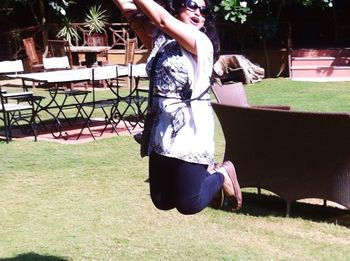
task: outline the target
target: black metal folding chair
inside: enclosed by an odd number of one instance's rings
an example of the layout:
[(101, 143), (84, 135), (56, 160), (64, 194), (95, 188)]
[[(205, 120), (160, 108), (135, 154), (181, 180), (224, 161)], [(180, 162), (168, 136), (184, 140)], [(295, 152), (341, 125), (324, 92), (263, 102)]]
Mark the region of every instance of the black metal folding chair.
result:
[[(120, 100), (118, 96), (118, 91), (119, 87), (118, 80), (118, 66), (113, 65), (111, 66), (105, 66), (92, 68), (92, 72), (91, 79), (93, 85), (92, 96), (92, 102), (86, 102), (82, 105), (90, 108), (90, 112), (85, 114), (84, 123), (80, 132), (77, 138), (78, 140), (85, 129), (88, 129), (92, 137), (95, 139), (95, 136), (91, 128), (92, 121), (91, 119), (96, 110), (98, 109), (102, 110), (104, 117), (105, 124), (103, 129), (100, 134), (100, 137), (108, 127), (109, 125), (112, 127), (112, 131), (116, 132), (118, 134), (117, 126), (121, 119), (128, 129), (126, 122), (120, 118), (121, 114), (118, 107)], [(112, 98), (106, 99), (96, 99), (96, 84), (98, 85), (101, 81), (105, 81), (107, 86), (111, 91)]]
[[(4, 125), (4, 129), (5, 137), (7, 144), (12, 138), (12, 130), (15, 125), (18, 127), (22, 127), (20, 123), (23, 122), (29, 125), (32, 130), (35, 142), (37, 139), (37, 134), (35, 118), (35, 112), (34, 108), (32, 104), (26, 102), (20, 103), (17, 102), (18, 98), (26, 98), (32, 96), (32, 92), (22, 93), (8, 93), (0, 87), (0, 119)], [(15, 103), (10, 103), (11, 99), (15, 100)]]
[[(7, 144), (12, 138), (12, 128), (16, 125), (21, 128), (20, 122), (24, 122), (28, 124), (32, 129), (35, 141), (37, 140), (37, 135), (36, 124), (35, 120), (36, 116), (35, 110), (33, 104), (34, 97), (32, 92), (7, 92), (7, 90), (3, 89), (0, 83), (0, 119), (4, 124), (3, 128), (4, 128), (5, 137)], [(6, 74), (15, 74), (20, 73), (24, 71), (23, 64), (21, 60), (16, 60), (12, 61), (4, 61), (0, 62), (0, 79), (4, 79), (7, 78)]]

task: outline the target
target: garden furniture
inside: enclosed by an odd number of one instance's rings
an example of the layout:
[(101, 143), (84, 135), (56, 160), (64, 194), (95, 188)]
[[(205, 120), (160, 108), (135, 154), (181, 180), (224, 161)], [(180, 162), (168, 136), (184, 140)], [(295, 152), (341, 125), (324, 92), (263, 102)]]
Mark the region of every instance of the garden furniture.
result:
[[(7, 143), (12, 139), (12, 129), (15, 125), (19, 126), (20, 122), (24, 122), (28, 124), (32, 130), (35, 142), (37, 140), (36, 125), (35, 118), (36, 114), (33, 105), (33, 92), (7, 92), (7, 90), (3, 89), (0, 83), (0, 119), (4, 125), (5, 138)], [(21, 60), (17, 60), (13, 61), (0, 61), (0, 79), (7, 78), (6, 74), (18, 75), (24, 71), (23, 64)]]
[[(127, 76), (131, 78), (145, 76), (145, 64), (140, 64), (132, 66), (110, 65), (99, 67), (69, 70), (61, 70), (33, 73), (14, 75), (8, 75), (8, 77), (22, 79), (24, 83), (27, 81), (40, 83), (44, 87), (48, 87), (51, 89), (50, 94), (50, 100), (45, 106), (38, 104), (37, 114), (43, 111), (48, 113), (54, 122), (54, 127), (51, 131), (52, 135), (57, 138), (64, 137), (62, 133), (62, 125), (58, 114), (54, 114), (52, 110), (59, 110), (59, 112), (66, 108), (75, 108), (78, 114), (84, 121), (81, 131), (77, 138), (79, 138), (85, 128), (89, 130), (90, 134), (94, 137), (90, 127), (91, 117), (95, 109), (99, 108), (104, 110), (107, 107), (111, 107), (111, 111), (104, 111), (106, 122), (106, 126), (111, 123), (113, 127), (121, 120), (125, 123), (123, 118), (128, 108), (131, 108), (136, 115), (139, 110), (135, 109), (132, 105), (136, 93), (135, 86), (130, 90), (129, 94), (123, 97), (119, 93), (119, 86), (118, 81), (119, 77), (123, 77)], [(95, 82), (102, 81), (106, 81), (111, 91), (111, 98), (107, 100), (97, 100), (95, 93), (95, 84), (92, 85), (92, 102), (86, 102), (85, 97), (81, 100), (76, 99), (71, 103), (58, 104), (56, 98), (62, 84), (81, 82), (82, 81), (90, 81)], [(121, 112), (118, 108), (118, 103), (122, 101), (127, 103), (126, 109)], [(93, 108), (89, 114), (85, 109), (86, 107)], [(115, 118), (118, 114), (120, 117), (115, 124)]]
[(224, 160), (231, 160), (235, 165), (239, 181), (242, 187), (254, 187), (271, 191), (287, 201), (286, 215), (290, 214), (291, 203), (297, 200), (309, 198), (315, 198), (337, 202), (350, 210), (350, 113), (337, 113), (305, 112), (281, 109), (275, 109), (238, 104), (221, 103), (219, 98), (219, 103), (212, 102), (213, 108), (220, 122), (225, 138), (225, 149)]

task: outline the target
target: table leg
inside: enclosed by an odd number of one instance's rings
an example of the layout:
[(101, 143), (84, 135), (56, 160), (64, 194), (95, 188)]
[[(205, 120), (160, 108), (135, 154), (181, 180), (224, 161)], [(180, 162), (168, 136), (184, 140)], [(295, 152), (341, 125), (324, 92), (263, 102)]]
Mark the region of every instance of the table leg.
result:
[(86, 65), (89, 68), (96, 66), (97, 66), (97, 54), (93, 52), (88, 52), (90, 53), (85, 53)]
[(78, 66), (80, 65), (79, 58), (79, 54), (75, 52), (73, 53), (72, 54), (72, 64)]

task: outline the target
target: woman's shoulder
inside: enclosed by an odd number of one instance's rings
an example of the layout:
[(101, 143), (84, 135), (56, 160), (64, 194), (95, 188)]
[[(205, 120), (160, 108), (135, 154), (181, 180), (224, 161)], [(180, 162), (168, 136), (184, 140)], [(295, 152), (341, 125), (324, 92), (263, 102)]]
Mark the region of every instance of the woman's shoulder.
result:
[(213, 52), (213, 45), (209, 38), (204, 32), (197, 30), (196, 39), (196, 44), (198, 52), (204, 52), (208, 53), (208, 54)]
[(186, 25), (186, 30), (189, 30), (194, 38), (196, 42), (197, 48), (199, 47), (199, 48), (210, 51), (213, 47), (212, 43), (208, 36), (202, 31), (191, 25)]
[(190, 24), (184, 24), (184, 28), (182, 28), (188, 32), (190, 32), (191, 35), (197, 39), (205, 40), (206, 41), (210, 41), (207, 35), (201, 30), (200, 30), (192, 25)]

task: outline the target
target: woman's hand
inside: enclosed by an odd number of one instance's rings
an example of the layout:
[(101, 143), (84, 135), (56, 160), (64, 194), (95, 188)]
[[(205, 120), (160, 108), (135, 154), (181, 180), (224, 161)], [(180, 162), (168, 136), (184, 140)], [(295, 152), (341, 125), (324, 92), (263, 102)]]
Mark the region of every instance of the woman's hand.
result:
[(132, 0), (113, 0), (113, 1), (117, 6), (126, 18), (126, 19), (130, 18), (130, 16), (134, 13), (138, 11), (137, 7), (136, 6)]

